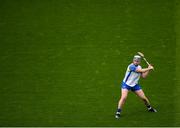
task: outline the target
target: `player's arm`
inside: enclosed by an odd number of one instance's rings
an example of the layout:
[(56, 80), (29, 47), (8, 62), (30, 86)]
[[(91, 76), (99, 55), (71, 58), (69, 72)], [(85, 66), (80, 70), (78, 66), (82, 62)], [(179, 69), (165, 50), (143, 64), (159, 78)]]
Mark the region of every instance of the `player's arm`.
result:
[[(144, 78), (146, 78), (148, 75), (150, 71), (149, 69), (148, 71), (147, 71), (143, 73), (141, 73), (141, 77)], [(152, 66), (151, 65), (147, 66), (151, 68)]]
[(147, 67), (149, 68), (142, 68), (144, 69), (138, 68), (137, 67), (136, 72), (142, 73), (142, 74), (146, 72), (149, 73), (150, 70), (154, 69), (154, 67), (150, 65), (150, 66)]
[(150, 71), (150, 70), (143, 73), (141, 73), (141, 77), (144, 78), (146, 78), (148, 75)]

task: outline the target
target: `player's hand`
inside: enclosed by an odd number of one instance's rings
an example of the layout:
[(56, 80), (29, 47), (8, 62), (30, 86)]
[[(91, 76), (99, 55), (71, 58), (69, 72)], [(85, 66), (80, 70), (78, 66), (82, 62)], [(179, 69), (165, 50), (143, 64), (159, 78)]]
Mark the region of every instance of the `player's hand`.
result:
[(152, 70), (154, 70), (154, 67), (151, 65), (149, 65), (148, 68)]

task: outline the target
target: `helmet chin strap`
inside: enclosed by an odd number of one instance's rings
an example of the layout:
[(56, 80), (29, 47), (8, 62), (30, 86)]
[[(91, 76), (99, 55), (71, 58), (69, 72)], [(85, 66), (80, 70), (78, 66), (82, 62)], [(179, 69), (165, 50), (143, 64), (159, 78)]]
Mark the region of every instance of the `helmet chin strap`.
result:
[(136, 63), (135, 64), (133, 60), (133, 64), (136, 66), (140, 65)]

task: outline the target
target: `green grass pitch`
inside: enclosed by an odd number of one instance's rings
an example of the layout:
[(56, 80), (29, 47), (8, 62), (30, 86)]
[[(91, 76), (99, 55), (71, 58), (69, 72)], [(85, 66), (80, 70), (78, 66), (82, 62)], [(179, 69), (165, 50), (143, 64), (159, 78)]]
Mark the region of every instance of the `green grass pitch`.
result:
[[(180, 4), (178, 0), (76, 0), (1, 0), (0, 3), (0, 99), (0, 126), (180, 126), (180, 94), (178, 65), (179, 63), (178, 55), (180, 38)], [(146, 94), (149, 97), (152, 104), (158, 111), (158, 113), (148, 113), (142, 102), (132, 93), (129, 94), (127, 101), (123, 109), (121, 120), (116, 120), (114, 116), (120, 94), (120, 84), (124, 76), (125, 71), (133, 56), (138, 51), (144, 52), (148, 60), (155, 65), (155, 69), (146, 80), (141, 79), (140, 83)], [(142, 62), (143, 67), (147, 66)]]

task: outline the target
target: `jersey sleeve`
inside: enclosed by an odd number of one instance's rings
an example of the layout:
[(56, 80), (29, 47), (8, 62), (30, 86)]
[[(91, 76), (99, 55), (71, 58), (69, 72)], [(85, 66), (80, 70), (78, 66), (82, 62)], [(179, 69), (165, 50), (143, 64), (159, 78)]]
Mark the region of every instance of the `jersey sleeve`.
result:
[(130, 65), (129, 68), (130, 71), (134, 71), (135, 72), (137, 68), (135, 65)]

